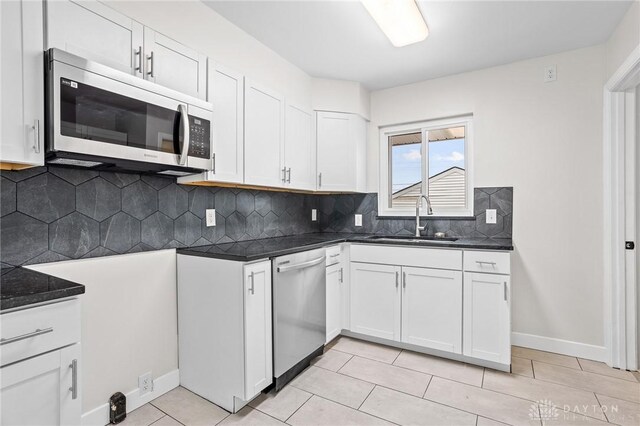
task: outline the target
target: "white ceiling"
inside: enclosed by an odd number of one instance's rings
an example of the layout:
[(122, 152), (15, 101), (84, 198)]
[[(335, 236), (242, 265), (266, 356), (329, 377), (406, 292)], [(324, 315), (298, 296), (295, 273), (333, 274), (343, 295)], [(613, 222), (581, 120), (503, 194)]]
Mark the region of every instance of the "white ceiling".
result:
[(430, 36), (423, 42), (400, 48), (393, 47), (359, 1), (297, 1), (285, 0), (233, 1), (203, 0), (206, 4), (273, 50), (314, 77), (360, 81), (368, 88), (374, 90), (493, 66), (597, 44), (607, 40), (630, 6), (630, 1), (417, 1), (430, 29)]

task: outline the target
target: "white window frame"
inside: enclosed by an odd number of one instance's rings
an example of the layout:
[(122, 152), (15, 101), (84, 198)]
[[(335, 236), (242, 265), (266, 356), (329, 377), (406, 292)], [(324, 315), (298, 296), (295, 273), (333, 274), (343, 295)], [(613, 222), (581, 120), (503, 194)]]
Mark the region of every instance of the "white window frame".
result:
[[(400, 125), (380, 127), (380, 141), (379, 148), (380, 156), (379, 173), (378, 216), (404, 216), (408, 217), (415, 216), (415, 208), (390, 208), (388, 201), (390, 196), (389, 189), (389, 182), (391, 178), (390, 150), (388, 137), (400, 134), (422, 132), (422, 158), (423, 164), (422, 171), (423, 193), (425, 193), (427, 182), (426, 176), (428, 164), (428, 131), (451, 127), (465, 126), (465, 173), (466, 195), (466, 208), (459, 210), (434, 210), (433, 216), (442, 217), (472, 217), (474, 210), (473, 203), (474, 199), (473, 172), (473, 114), (454, 117), (428, 120)], [(420, 212), (420, 216), (427, 216), (426, 205), (423, 201)]]

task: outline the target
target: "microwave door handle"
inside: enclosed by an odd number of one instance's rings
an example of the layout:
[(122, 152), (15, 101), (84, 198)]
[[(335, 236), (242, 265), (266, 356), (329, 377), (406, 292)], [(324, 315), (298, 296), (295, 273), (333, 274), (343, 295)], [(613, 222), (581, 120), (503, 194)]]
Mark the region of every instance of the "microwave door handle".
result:
[(179, 104), (178, 109), (180, 113), (180, 117), (183, 134), (183, 142), (181, 147), (181, 151), (179, 161), (179, 165), (184, 166), (186, 165), (190, 143), (190, 129), (187, 110), (187, 106), (183, 104)]

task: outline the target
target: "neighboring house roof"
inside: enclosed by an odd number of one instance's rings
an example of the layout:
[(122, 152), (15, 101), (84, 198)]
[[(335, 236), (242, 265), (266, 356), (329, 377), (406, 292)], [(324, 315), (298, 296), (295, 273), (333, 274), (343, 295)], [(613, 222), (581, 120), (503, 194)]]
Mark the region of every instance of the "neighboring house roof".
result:
[[(466, 199), (465, 170), (462, 168), (454, 166), (429, 178), (429, 197), (433, 207), (445, 209), (464, 207)], [(400, 207), (415, 206), (416, 201), (422, 192), (422, 180), (401, 190), (395, 192), (392, 196), (394, 207)]]

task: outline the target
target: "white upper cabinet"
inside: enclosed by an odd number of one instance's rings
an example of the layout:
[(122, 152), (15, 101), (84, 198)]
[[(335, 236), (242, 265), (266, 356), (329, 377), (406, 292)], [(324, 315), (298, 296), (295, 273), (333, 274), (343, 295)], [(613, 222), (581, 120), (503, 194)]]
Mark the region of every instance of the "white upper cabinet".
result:
[(76, 55), (134, 75), (143, 76), (143, 30), (143, 25), (97, 1), (89, 1), (75, 2), (67, 0), (50, 0), (46, 2), (47, 20), (47, 27), (46, 41), (47, 48), (55, 47)]
[(366, 121), (357, 115), (353, 114), (330, 112), (316, 112), (317, 165), (317, 189), (321, 191), (362, 192), (366, 191)]
[(292, 189), (309, 190), (315, 190), (316, 163), (315, 158), (315, 143), (312, 132), (312, 113), (287, 103), (285, 117), (285, 134), (284, 165), (286, 177), (286, 185)]
[(244, 182), (249, 185), (254, 185), (274, 187), (284, 187), (286, 180), (286, 171), (282, 163), (284, 143), (284, 98), (278, 94), (245, 78), (245, 102), (244, 157)]
[(243, 183), (244, 159), (244, 149), (243, 145), (244, 133), (244, 79), (242, 74), (221, 66), (209, 59), (208, 74), (208, 94), (207, 99), (213, 106), (214, 179), (218, 181), (236, 183)]
[(145, 78), (161, 85), (198, 98), (206, 99), (206, 57), (191, 49), (145, 26), (144, 33)]
[(510, 316), (510, 277), (506, 275), (464, 272), (464, 326), (463, 330), (464, 338), (464, 355), (504, 364), (509, 364), (511, 359), (510, 335), (511, 331)]
[(44, 164), (44, 88), (43, 41), (43, 5), (41, 1), (25, 1), (0, 1), (0, 31), (2, 58), (0, 65), (0, 159), (3, 168), (20, 168)]
[(191, 49), (143, 25), (97, 1), (91, 0), (76, 2), (69, 0), (48, 0), (46, 11), (47, 29), (46, 48), (55, 47), (76, 55), (140, 77), (177, 91), (206, 100), (206, 57)]
[(390, 340), (400, 340), (400, 318), (401, 302), (400, 277), (401, 267), (397, 266), (360, 263), (352, 262), (350, 270), (351, 300), (351, 319), (350, 330), (354, 332)]
[(453, 353), (462, 354), (462, 272), (434, 269), (407, 267), (402, 267), (402, 342), (409, 343)]

